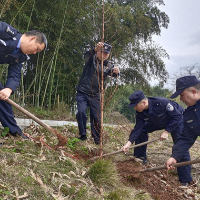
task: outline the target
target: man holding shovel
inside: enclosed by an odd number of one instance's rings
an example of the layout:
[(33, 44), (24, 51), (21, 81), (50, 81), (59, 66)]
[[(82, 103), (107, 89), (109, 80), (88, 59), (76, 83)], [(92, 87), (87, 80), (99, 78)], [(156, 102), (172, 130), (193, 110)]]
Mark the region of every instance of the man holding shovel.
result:
[[(160, 137), (161, 140), (164, 140), (168, 138), (168, 135), (170, 132), (174, 143), (182, 131), (183, 127), (183, 113), (184, 109), (177, 103), (162, 97), (145, 97), (144, 93), (140, 89), (131, 94), (129, 98), (130, 102), (129, 107), (133, 107), (136, 111), (136, 124), (129, 137), (129, 141), (126, 144), (122, 149), (125, 152), (127, 152), (134, 141), (136, 145), (148, 141), (148, 133), (158, 130), (164, 130)], [(178, 168), (179, 181), (184, 185), (187, 183), (192, 181), (191, 172), (191, 166), (184, 166)], [(134, 156), (139, 159), (143, 160), (143, 163), (146, 164), (147, 162), (147, 158), (146, 153), (147, 145), (143, 145), (134, 149)], [(181, 161), (190, 161), (190, 156), (188, 150), (182, 158)]]
[(41, 32), (36, 30), (25, 32), (27, 33), (22, 34), (7, 23), (0, 21), (0, 64), (9, 64), (8, 69), (8, 74), (6, 82), (4, 87), (0, 82), (0, 120), (3, 126), (9, 128), (9, 132), (14, 136), (18, 135), (26, 139), (28, 138), (22, 133), (21, 129), (17, 125), (13, 113), (12, 106), (4, 100), (9, 98), (12, 93), (14, 93), (20, 82), (21, 76), (22, 63), (26, 61), (28, 57), (27, 54), (35, 54), (41, 51), (47, 47), (47, 41), (46, 36)]
[(182, 159), (196, 140), (199, 135), (200, 137), (200, 80), (197, 79), (196, 76), (185, 76), (176, 80), (176, 92), (170, 97), (172, 98), (176, 98), (179, 94), (180, 96), (180, 100), (182, 101), (188, 106), (183, 115), (184, 117), (184, 127), (182, 132), (172, 148), (172, 153), (171, 157), (167, 160), (166, 165), (168, 169), (168, 170), (173, 168), (171, 165), (182, 161)]

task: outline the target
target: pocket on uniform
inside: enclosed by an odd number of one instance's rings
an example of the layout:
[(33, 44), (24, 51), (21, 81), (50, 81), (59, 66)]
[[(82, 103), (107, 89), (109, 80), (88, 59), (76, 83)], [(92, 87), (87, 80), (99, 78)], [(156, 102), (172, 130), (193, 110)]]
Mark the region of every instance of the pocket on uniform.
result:
[(193, 131), (192, 132), (198, 136), (200, 136), (200, 126), (196, 127), (193, 127), (189, 128)]
[(165, 117), (164, 113), (162, 113), (157, 116), (158, 120), (158, 121), (162, 121)]

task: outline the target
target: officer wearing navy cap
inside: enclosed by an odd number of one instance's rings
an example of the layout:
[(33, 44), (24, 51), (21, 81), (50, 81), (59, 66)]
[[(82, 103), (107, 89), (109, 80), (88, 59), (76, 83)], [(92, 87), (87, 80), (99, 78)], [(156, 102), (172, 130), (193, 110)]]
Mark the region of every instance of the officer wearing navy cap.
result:
[(0, 120), (3, 126), (9, 128), (9, 132), (14, 136), (18, 135), (26, 139), (28, 138), (22, 133), (21, 129), (17, 125), (13, 113), (11, 105), (4, 101), (9, 98), (12, 93), (14, 93), (20, 82), (21, 76), (22, 63), (26, 61), (28, 57), (27, 54), (35, 54), (47, 48), (47, 40), (45, 35), (41, 32), (37, 30), (29, 31), (23, 34), (22, 34), (17, 30), (8, 24), (4, 22), (0, 21), (0, 64), (9, 64), (8, 69), (8, 74), (6, 82), (4, 86), (0, 83)]
[[(181, 134), (183, 126), (183, 113), (184, 109), (180, 105), (173, 101), (166, 99), (168, 98), (156, 97), (148, 97), (148, 99), (140, 89), (129, 96), (130, 103), (128, 107), (136, 109), (136, 124), (129, 137), (128, 141), (122, 149), (125, 152), (127, 152), (134, 141), (136, 145), (148, 141), (148, 133), (158, 130), (164, 130), (160, 137), (161, 140), (164, 140), (168, 138), (168, 134), (171, 133), (174, 144), (177, 139), (180, 134)], [(191, 166), (178, 167), (179, 181), (184, 185), (192, 181), (191, 172)], [(142, 146), (134, 149), (134, 156), (142, 160), (145, 165), (147, 162), (147, 158), (146, 154), (147, 144)], [(190, 160), (190, 156), (187, 150), (184, 155), (180, 161), (186, 161)]]
[(196, 76), (183, 76), (185, 77), (178, 78), (176, 81), (176, 92), (170, 97), (172, 98), (176, 98), (179, 94), (180, 96), (180, 100), (182, 101), (188, 106), (184, 113), (184, 126), (183, 131), (179, 138), (177, 140), (173, 147), (172, 152), (171, 158), (168, 159), (166, 163), (167, 168), (170, 169), (172, 168), (171, 165), (175, 163), (180, 162), (186, 153), (194, 143), (198, 136), (200, 136), (200, 84), (200, 80), (197, 79)]
[[(107, 76), (117, 77), (119, 73), (119, 67), (114, 67), (113, 63), (107, 60), (110, 54), (112, 46), (106, 43), (98, 42), (95, 49), (89, 50), (91, 51), (86, 52), (84, 56), (85, 64), (81, 78), (77, 87), (77, 96), (76, 94), (77, 106), (78, 112), (76, 116), (78, 124), (79, 132), (80, 136), (79, 139), (83, 141), (87, 139), (86, 132), (86, 124), (87, 120), (86, 111), (89, 106), (90, 110), (90, 119), (92, 136), (96, 145), (100, 143), (100, 134), (99, 136), (101, 125), (101, 116), (100, 112), (101, 108), (100, 104), (101, 86), (100, 86), (102, 78), (102, 72), (104, 80), (108, 77)], [(103, 73), (102, 70), (101, 63), (103, 60)]]

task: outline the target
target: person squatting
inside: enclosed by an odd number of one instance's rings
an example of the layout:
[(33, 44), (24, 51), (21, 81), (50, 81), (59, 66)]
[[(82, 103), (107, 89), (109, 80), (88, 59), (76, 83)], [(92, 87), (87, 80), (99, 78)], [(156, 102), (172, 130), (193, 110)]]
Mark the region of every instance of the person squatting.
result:
[[(148, 99), (140, 89), (129, 96), (130, 103), (128, 107), (136, 109), (136, 123), (134, 129), (131, 131), (128, 142), (126, 143), (122, 149), (125, 152), (127, 152), (134, 141), (136, 145), (148, 141), (148, 133), (158, 130), (164, 130), (161, 135), (159, 139), (163, 140), (168, 138), (168, 134), (171, 133), (172, 139), (175, 144), (177, 139), (182, 132), (183, 126), (183, 113), (184, 109), (177, 103), (166, 98), (160, 97), (148, 97)], [(192, 181), (191, 170), (191, 166), (190, 165), (186, 166), (180, 167), (177, 168), (179, 179), (182, 185), (188, 184), (187, 183)], [(147, 145), (143, 145), (134, 149), (134, 156), (137, 158), (142, 160), (144, 164), (147, 164), (147, 154), (146, 156)], [(190, 161), (190, 156), (189, 151), (186, 151), (182, 158), (181, 157), (180, 162), (186, 161)]]

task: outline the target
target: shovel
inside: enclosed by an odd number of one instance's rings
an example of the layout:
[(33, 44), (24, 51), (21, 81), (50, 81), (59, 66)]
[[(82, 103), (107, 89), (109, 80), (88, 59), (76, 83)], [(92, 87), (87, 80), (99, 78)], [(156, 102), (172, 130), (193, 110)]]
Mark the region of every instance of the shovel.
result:
[[(174, 167), (179, 167), (193, 164), (200, 163), (200, 159), (196, 159), (196, 160), (189, 161), (173, 164), (171, 165)], [(158, 166), (160, 167), (150, 168), (149, 168), (142, 170), (135, 171), (134, 173), (141, 173), (153, 171), (165, 169), (167, 169), (167, 167), (165, 166)]]
[(68, 140), (66, 137), (61, 134), (56, 130), (51, 127), (43, 122), (35, 116), (20, 106), (10, 99), (6, 99), (8, 100), (4, 100), (7, 102), (29, 117), (42, 126), (48, 131), (53, 134), (57, 137), (59, 141), (57, 145), (54, 147), (55, 151), (58, 147), (62, 146), (65, 146)]
[[(144, 145), (147, 144), (151, 143), (160, 139), (161, 138), (157, 138), (146, 142), (141, 143), (137, 145), (135, 145), (129, 148), (130, 149), (136, 148)], [(119, 150), (114, 152), (113, 152), (102, 155), (101, 157), (106, 157), (107, 156), (116, 154), (124, 152), (123, 150)], [(91, 159), (92, 160), (99, 158), (101, 156), (96, 156)]]

